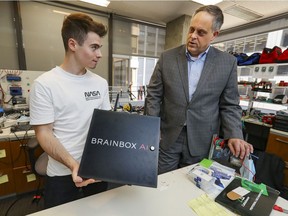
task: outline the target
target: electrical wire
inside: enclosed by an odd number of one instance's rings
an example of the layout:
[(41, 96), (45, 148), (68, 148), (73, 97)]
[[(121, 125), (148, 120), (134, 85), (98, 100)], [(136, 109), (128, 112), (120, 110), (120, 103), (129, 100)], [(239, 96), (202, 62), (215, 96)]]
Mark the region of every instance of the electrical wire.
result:
[(3, 88), (0, 82), (0, 86), (1, 98), (1, 104), (0, 105), (3, 105), (5, 100), (5, 93)]
[(10, 211), (15, 204), (20, 200), (22, 199), (22, 197), (18, 197), (13, 203), (11, 203), (7, 210), (6, 209), (5, 216), (8, 216), (9, 211)]
[(13, 133), (16, 138), (19, 143), (20, 141), (21, 146), (18, 157), (17, 157), (15, 161), (16, 161), (20, 158), (21, 154), (21, 150), (24, 150), (25, 163), (25, 167), (28, 168), (28, 161), (27, 152), (25, 151), (27, 147), (27, 143), (24, 143), (24, 142), (28, 137), (28, 131), (32, 128), (31, 125), (29, 129), (28, 127), (25, 131), (25, 133), (22, 139), (22, 141), (17, 135), (15, 130)]
[[(27, 142), (25, 145), (23, 141), (27, 139), (28, 135), (28, 131), (33, 127), (31, 125), (30, 129), (28, 128), (27, 128), (23, 137), (22, 140), (18, 137), (15, 131), (13, 133), (15, 136), (18, 142), (20, 142), (21, 146), (19, 153), (15, 161), (16, 161), (20, 158), (21, 152), (22, 149), (26, 149), (27, 145)], [(41, 185), (41, 181), (39, 180), (37, 188), (36, 194), (33, 199), (33, 201), (36, 200), (38, 204), (40, 197), (42, 196), (38, 194), (40, 193), (41, 194), (41, 190), (40, 189)], [(7, 210), (6, 209), (5, 216), (8, 216), (9, 212), (12, 208), (18, 201), (22, 199), (22, 197), (18, 197), (13, 203), (11, 203)], [(24, 150), (25, 160), (25, 167), (28, 168), (28, 160), (26, 152)]]

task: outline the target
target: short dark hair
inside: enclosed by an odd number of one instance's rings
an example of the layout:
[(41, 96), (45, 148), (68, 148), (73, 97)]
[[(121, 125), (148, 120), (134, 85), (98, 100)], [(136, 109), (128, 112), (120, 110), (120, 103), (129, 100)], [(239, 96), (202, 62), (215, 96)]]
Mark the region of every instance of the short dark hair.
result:
[(222, 11), (218, 6), (212, 5), (206, 5), (201, 7), (196, 10), (193, 16), (197, 14), (198, 13), (203, 11), (208, 13), (214, 16), (214, 21), (212, 25), (213, 31), (218, 31), (220, 30), (222, 25), (224, 21), (224, 16)]
[(85, 40), (86, 39), (89, 32), (93, 32), (97, 34), (101, 37), (104, 37), (107, 33), (107, 27), (105, 26), (101, 23), (95, 21), (89, 16), (85, 14), (81, 13), (73, 13), (69, 15), (64, 19), (61, 32), (65, 50), (66, 52), (68, 49), (68, 42), (69, 38), (73, 38), (80, 44), (78, 45), (82, 45)]

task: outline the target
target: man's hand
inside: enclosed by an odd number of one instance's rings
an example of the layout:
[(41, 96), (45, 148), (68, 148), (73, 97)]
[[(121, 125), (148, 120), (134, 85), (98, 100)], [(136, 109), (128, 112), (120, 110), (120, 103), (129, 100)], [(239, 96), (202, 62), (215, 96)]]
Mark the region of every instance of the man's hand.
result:
[(75, 164), (73, 169), (72, 172), (72, 177), (74, 182), (76, 186), (76, 187), (80, 187), (87, 186), (89, 184), (91, 184), (97, 182), (102, 182), (99, 180), (92, 179), (88, 179), (82, 180), (84, 179), (79, 176), (78, 177), (79, 164)]
[(240, 157), (240, 159), (246, 158), (245, 157), (250, 155), (250, 153), (253, 153), (253, 146), (245, 141), (241, 139), (232, 138), (228, 140), (228, 146), (230, 150), (235, 157)]

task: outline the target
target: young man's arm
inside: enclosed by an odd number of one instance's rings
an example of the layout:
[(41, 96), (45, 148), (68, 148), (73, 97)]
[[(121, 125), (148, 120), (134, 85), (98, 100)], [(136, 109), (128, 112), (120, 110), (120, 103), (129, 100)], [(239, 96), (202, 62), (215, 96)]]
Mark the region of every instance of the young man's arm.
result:
[(90, 179), (84, 180), (79, 176), (78, 175), (79, 164), (67, 151), (64, 147), (54, 135), (53, 132), (53, 124), (51, 123), (52, 124), (38, 125), (33, 126), (36, 134), (37, 139), (43, 149), (48, 155), (69, 168), (72, 172), (72, 177), (74, 182), (77, 187), (87, 186), (88, 184), (96, 182), (94, 179)]

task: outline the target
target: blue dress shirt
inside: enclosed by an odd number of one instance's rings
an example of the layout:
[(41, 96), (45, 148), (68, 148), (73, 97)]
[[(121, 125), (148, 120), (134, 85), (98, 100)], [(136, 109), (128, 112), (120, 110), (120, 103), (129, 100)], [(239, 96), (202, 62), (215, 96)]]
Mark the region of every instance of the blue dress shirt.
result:
[(189, 96), (189, 100), (190, 102), (192, 98), (198, 84), (203, 68), (206, 57), (206, 55), (209, 49), (209, 46), (206, 50), (197, 57), (192, 57), (186, 48), (186, 54), (188, 66), (188, 72)]

